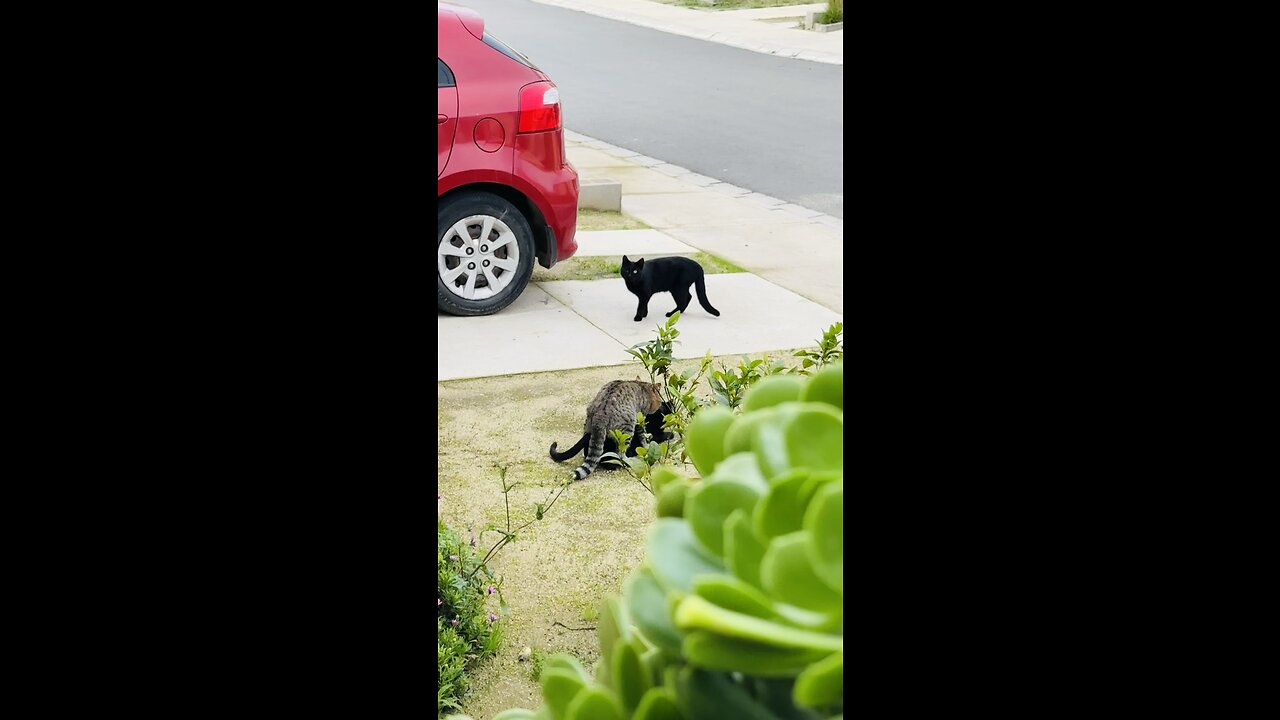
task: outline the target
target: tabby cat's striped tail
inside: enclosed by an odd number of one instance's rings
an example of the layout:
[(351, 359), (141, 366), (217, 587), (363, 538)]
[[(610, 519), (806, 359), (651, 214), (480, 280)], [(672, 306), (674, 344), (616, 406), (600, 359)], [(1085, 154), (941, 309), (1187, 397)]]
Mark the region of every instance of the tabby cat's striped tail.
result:
[(593, 427), (590, 434), (590, 441), (584, 462), (574, 471), (574, 479), (580, 481), (592, 473), (598, 465), (603, 454), (607, 430), (603, 427)]

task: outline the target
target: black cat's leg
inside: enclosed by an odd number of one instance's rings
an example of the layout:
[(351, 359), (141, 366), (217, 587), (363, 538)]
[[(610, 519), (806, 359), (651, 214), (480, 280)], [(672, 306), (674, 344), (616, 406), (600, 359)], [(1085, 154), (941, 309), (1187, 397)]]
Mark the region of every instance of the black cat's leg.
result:
[(649, 298), (647, 295), (640, 295), (637, 310), (634, 319), (635, 322), (639, 322), (647, 316), (647, 306)]
[(683, 288), (677, 300), (677, 306), (676, 310), (681, 313), (684, 313), (687, 309), (692, 299), (692, 295), (690, 292), (689, 288)]
[(676, 308), (666, 314), (667, 318), (678, 312), (683, 313), (691, 300), (691, 296), (687, 289), (683, 290), (678, 288), (671, 291), (673, 298), (676, 303)]

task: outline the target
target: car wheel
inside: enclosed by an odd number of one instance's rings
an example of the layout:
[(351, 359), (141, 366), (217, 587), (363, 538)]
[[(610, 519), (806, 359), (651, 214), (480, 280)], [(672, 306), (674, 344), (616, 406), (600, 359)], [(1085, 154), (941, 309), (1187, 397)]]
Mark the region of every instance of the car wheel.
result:
[(493, 314), (510, 305), (527, 286), (533, 270), (534, 252), (531, 230), (524, 216), (508, 201), (491, 193), (475, 192), (450, 198), (441, 206), (438, 216), (438, 309), (453, 315), (470, 316)]

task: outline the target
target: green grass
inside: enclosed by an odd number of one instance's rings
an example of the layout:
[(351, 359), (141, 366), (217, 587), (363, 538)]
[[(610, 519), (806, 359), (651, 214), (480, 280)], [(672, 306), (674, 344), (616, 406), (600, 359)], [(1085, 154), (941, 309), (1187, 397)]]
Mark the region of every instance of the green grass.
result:
[[(551, 271), (536, 265), (532, 278), (533, 282), (565, 280), (589, 280), (619, 277), (621, 268), (621, 259), (613, 256), (585, 256), (571, 258), (558, 263)], [(700, 264), (708, 274), (742, 273), (747, 271), (731, 262), (704, 252), (698, 252), (688, 256)]]
[(729, 10), (759, 8), (764, 8), (795, 5), (812, 4), (815, 0), (718, 0), (716, 5), (707, 5), (697, 0), (654, 0), (661, 3), (665, 4), (710, 10)]
[(646, 229), (651, 227), (636, 218), (617, 212), (583, 209), (578, 210), (577, 231), (623, 230), (638, 229)]

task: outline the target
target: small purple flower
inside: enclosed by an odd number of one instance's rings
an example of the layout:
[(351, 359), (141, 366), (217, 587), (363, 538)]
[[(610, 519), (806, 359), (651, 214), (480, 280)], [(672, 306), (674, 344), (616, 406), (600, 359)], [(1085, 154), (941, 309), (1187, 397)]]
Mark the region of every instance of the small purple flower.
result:
[(442, 599), (438, 598), (438, 606), (441, 606), (443, 603)]
[(451, 623), (453, 626), (457, 626), (459, 624), (459, 620), (456, 618), (452, 620)]
[(492, 613), (488, 613), (488, 618), (491, 623), (497, 621), (498, 617), (498, 616)]
[(450, 555), (450, 560), (455, 561), (456, 561), (460, 558), (456, 555)]
[(493, 585), (489, 585), (487, 588), (487, 594), (492, 595), (492, 594), (496, 593), (496, 589)]

